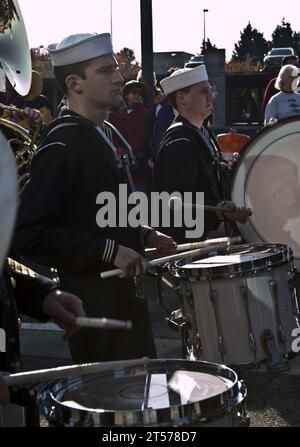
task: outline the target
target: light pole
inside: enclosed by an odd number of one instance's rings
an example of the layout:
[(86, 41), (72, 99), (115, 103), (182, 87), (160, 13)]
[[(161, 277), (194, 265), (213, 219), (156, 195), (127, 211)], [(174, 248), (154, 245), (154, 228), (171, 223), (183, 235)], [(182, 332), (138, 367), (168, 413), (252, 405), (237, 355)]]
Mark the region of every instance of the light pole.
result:
[(153, 106), (154, 102), (154, 78), (153, 71), (154, 73), (153, 60), (153, 41), (152, 0), (140, 0), (141, 22), (141, 36), (142, 58), (142, 75), (143, 81), (148, 87), (148, 104)]
[(204, 51), (206, 48), (206, 16), (205, 14), (210, 10), (206, 9), (203, 9), (204, 23), (204, 32), (203, 47)]
[(113, 0), (110, 0), (110, 23), (111, 33), (111, 37), (112, 39), (113, 31)]

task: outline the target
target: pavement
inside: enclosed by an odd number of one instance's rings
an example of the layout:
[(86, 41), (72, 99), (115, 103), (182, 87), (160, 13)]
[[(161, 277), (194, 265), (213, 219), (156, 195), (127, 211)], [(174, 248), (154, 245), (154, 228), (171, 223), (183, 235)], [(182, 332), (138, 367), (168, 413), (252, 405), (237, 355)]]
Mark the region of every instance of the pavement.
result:
[[(63, 331), (52, 323), (40, 324), (24, 317), (20, 331), (21, 347), (22, 356), (25, 369), (36, 369), (56, 366), (71, 363), (71, 357), (67, 343), (63, 339)], [(156, 297), (154, 280), (150, 279), (144, 285), (145, 297), (149, 303), (153, 330), (158, 356), (160, 358), (182, 358), (182, 350), (181, 337), (179, 333), (169, 328), (165, 319), (167, 315), (158, 302), (154, 297)], [(181, 307), (176, 293), (168, 288), (166, 289), (164, 304), (170, 312)]]

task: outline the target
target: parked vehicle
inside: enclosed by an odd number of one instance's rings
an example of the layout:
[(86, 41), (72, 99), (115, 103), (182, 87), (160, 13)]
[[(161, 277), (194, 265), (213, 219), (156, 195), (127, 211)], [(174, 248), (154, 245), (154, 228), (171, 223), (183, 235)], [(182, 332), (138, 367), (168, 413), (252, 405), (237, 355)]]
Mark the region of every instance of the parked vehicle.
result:
[(204, 64), (205, 63), (204, 59), (204, 55), (194, 55), (196, 56), (192, 56), (190, 60), (187, 63), (186, 62), (184, 67), (187, 68), (196, 68), (196, 67)]
[(272, 71), (281, 67), (281, 64), (282, 58), (288, 55), (295, 55), (295, 52), (293, 48), (289, 47), (287, 48), (272, 48), (265, 57), (264, 60), (264, 70), (267, 71)]

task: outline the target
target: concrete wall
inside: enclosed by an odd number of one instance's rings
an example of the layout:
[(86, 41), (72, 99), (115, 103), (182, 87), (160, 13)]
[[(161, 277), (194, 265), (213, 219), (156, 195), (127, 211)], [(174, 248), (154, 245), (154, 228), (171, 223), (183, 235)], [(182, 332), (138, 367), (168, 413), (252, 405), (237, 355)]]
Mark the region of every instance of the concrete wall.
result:
[(153, 54), (153, 58), (154, 70), (157, 76), (161, 78), (166, 72), (169, 68), (174, 67), (183, 68), (185, 63), (189, 61), (193, 54), (188, 53), (180, 51), (182, 52), (162, 52)]
[(205, 55), (205, 63), (208, 73), (210, 82), (212, 87), (216, 94), (216, 97), (214, 103), (214, 113), (213, 128), (221, 129), (226, 127), (226, 92), (225, 69), (225, 50), (222, 49), (217, 52), (213, 52)]

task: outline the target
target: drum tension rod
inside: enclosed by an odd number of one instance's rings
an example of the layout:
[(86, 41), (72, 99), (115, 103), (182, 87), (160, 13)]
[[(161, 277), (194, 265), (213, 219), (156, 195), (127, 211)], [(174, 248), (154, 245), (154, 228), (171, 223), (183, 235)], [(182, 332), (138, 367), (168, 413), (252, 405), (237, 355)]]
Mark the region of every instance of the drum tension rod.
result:
[(269, 370), (273, 372), (276, 371), (285, 371), (289, 369), (289, 365), (288, 361), (278, 350), (276, 346), (274, 336), (270, 329), (266, 329), (262, 336), (262, 345), (264, 349), (269, 355), (269, 361), (267, 366)]

